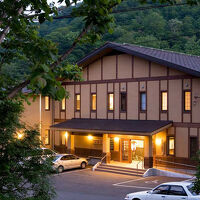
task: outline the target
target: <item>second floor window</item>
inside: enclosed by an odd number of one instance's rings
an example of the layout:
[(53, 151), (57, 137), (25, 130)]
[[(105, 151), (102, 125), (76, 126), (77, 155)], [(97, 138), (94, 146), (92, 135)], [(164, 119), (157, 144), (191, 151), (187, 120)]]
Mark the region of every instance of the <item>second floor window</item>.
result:
[(168, 93), (166, 92), (161, 92), (161, 110), (163, 111), (167, 111), (168, 109), (168, 96), (167, 98)]
[(66, 110), (66, 98), (64, 98), (61, 102), (61, 109), (62, 111)]
[(92, 94), (91, 97), (91, 107), (92, 111), (96, 111), (96, 94)]
[(184, 111), (191, 111), (191, 91), (184, 91)]
[(80, 111), (80, 97), (81, 99), (80, 94), (76, 94), (75, 99), (76, 97), (75, 101), (76, 99), (75, 105), (76, 103), (75, 107), (76, 105), (76, 111)]
[(146, 111), (146, 92), (141, 92), (140, 95), (140, 111)]
[(114, 109), (114, 94), (113, 93), (109, 93), (108, 96), (108, 109), (109, 111), (113, 111)]
[(45, 110), (50, 110), (50, 97), (49, 96), (45, 96)]
[(120, 102), (121, 105), (120, 106), (121, 111), (126, 111), (127, 109), (127, 94), (125, 93), (121, 93)]

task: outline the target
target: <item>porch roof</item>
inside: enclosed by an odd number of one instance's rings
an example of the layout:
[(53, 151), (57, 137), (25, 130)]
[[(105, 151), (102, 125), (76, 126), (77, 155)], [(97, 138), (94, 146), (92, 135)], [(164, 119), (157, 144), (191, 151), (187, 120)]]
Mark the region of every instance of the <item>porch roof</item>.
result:
[(172, 126), (172, 121), (149, 120), (127, 120), (97, 119), (71, 119), (51, 126), (51, 128), (59, 130), (64, 130), (73, 132), (92, 132), (101, 134), (103, 133), (124, 134), (133, 135), (131, 134), (144, 135), (151, 135), (161, 131), (171, 126)]

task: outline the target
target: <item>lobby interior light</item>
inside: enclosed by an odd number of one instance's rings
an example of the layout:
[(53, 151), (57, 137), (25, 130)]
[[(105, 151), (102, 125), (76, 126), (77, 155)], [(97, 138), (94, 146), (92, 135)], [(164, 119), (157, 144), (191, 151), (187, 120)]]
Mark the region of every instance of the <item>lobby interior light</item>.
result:
[(162, 140), (160, 139), (156, 139), (156, 145), (159, 146), (162, 144)]
[(88, 136), (88, 140), (93, 140), (93, 136), (89, 135)]
[(67, 139), (69, 135), (69, 133), (67, 132), (65, 132), (65, 138)]
[(115, 137), (114, 140), (115, 142), (119, 142), (119, 137)]

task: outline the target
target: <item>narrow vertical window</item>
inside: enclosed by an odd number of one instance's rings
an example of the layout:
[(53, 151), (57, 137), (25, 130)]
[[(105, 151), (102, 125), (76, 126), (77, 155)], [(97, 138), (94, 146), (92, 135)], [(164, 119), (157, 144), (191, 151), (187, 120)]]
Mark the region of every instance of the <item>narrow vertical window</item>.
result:
[(91, 107), (92, 111), (96, 111), (96, 94), (92, 94), (91, 97)]
[(45, 145), (49, 145), (50, 143), (50, 130), (45, 130)]
[(174, 155), (175, 142), (175, 138), (173, 137), (168, 137), (168, 155)]
[(61, 102), (61, 110), (64, 111), (66, 110), (66, 98), (64, 98)]
[(163, 111), (167, 111), (168, 109), (168, 96), (167, 98), (168, 94), (167, 92), (161, 92), (161, 110)]
[(109, 93), (108, 96), (108, 109), (109, 111), (113, 111), (114, 109), (114, 94), (113, 93)]
[(140, 95), (140, 110), (142, 111), (146, 111), (146, 92), (141, 92)]
[(50, 100), (49, 96), (45, 96), (45, 110), (50, 110)]
[(127, 109), (127, 94), (125, 93), (121, 93), (120, 103), (121, 105), (120, 104), (121, 111), (124, 111), (124, 113)]
[(191, 92), (189, 91), (185, 91), (184, 94), (184, 110), (187, 111), (191, 111)]
[(198, 143), (198, 138), (196, 137), (190, 137), (190, 158), (195, 158), (193, 157), (197, 156), (197, 151), (199, 150)]
[(76, 110), (79, 111), (80, 111), (80, 97), (81, 99), (80, 94), (76, 94)]

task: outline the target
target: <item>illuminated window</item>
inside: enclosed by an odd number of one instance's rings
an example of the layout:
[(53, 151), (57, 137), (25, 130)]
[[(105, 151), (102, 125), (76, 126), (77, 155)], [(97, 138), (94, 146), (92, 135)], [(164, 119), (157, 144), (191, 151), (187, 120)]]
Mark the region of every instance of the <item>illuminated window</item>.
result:
[(50, 110), (50, 100), (49, 96), (45, 96), (45, 110)]
[(142, 111), (146, 111), (146, 92), (141, 92), (140, 95), (140, 110)]
[(121, 99), (120, 97), (121, 103), (120, 101), (121, 105), (120, 104), (121, 111), (126, 111), (127, 109), (127, 97), (126, 93), (121, 93)]
[(109, 111), (113, 111), (114, 109), (114, 94), (113, 93), (109, 93), (108, 96), (108, 109)]
[(79, 111), (80, 111), (80, 97), (81, 99), (80, 94), (76, 94), (76, 110)]
[(167, 94), (167, 92), (161, 92), (161, 99), (162, 97), (161, 102), (161, 107), (162, 111), (167, 111), (168, 107)]
[(175, 141), (174, 137), (168, 137), (168, 154), (170, 155), (174, 155), (174, 153)]
[(96, 111), (96, 94), (92, 94), (91, 97), (91, 105), (92, 111)]
[(185, 91), (184, 94), (184, 110), (186, 111), (190, 111), (191, 109), (191, 92), (189, 91)]
[(66, 99), (64, 98), (61, 102), (61, 110), (63, 110), (63, 112), (66, 108)]
[(50, 130), (45, 130), (45, 145), (49, 145), (50, 143)]

